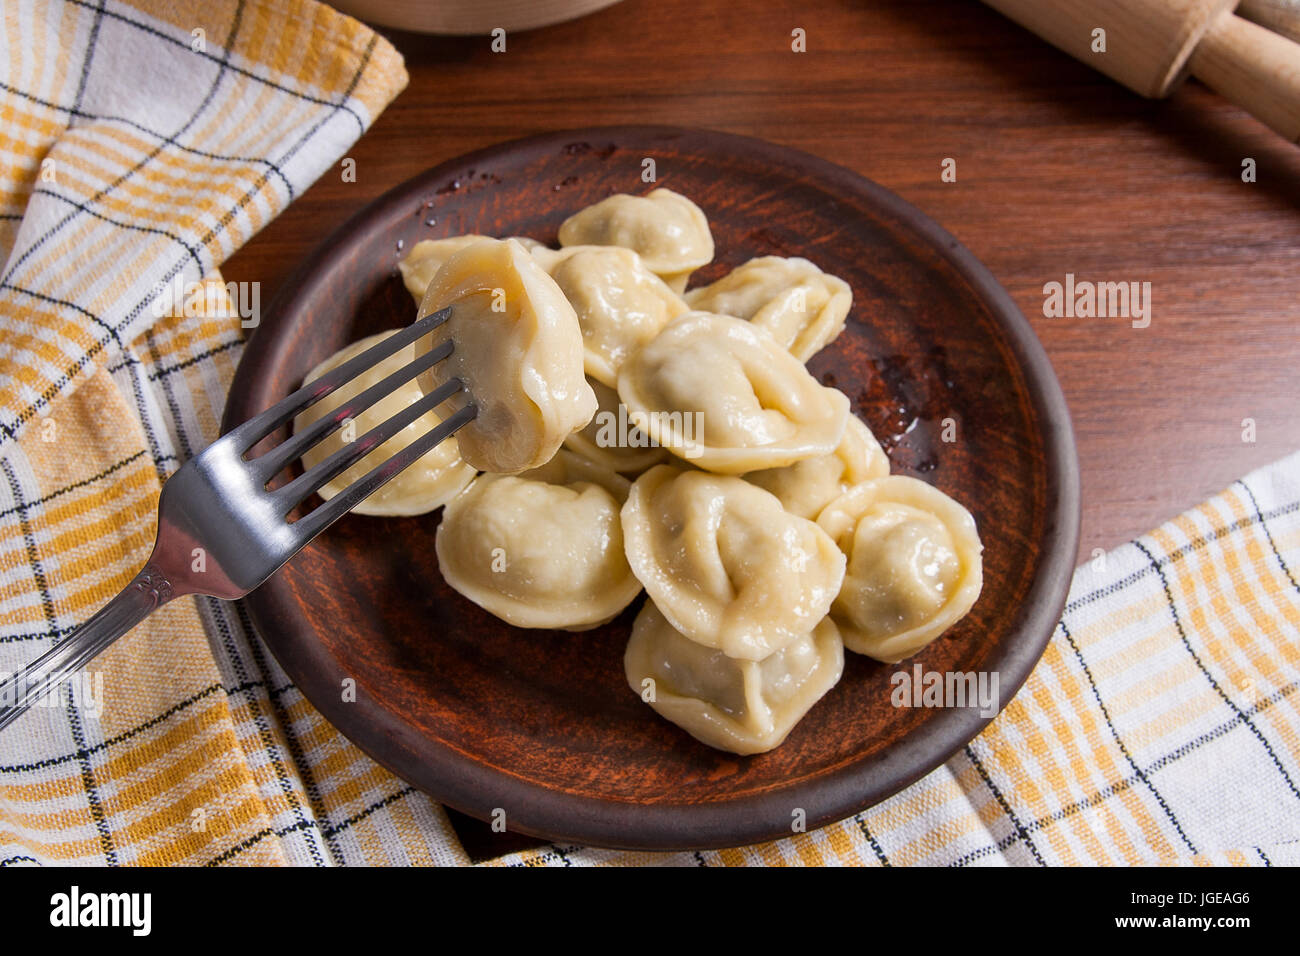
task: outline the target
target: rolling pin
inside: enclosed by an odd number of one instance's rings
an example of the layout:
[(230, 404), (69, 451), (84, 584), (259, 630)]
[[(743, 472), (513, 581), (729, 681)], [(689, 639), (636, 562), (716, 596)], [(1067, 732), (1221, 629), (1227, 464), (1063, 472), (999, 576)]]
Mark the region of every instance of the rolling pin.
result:
[(1240, 15), (1294, 41), (1300, 42), (1300, 0), (1241, 0), (1237, 10)]
[[(1173, 92), (1190, 73), (1294, 143), (1300, 139), (1300, 44), (1262, 25), (1235, 14), (1236, 0), (983, 0), (988, 4), (1054, 45), (1146, 97), (1163, 98)], [(1247, 0), (1248, 11), (1262, 19), (1275, 12), (1286, 22), (1287, 8), (1296, 6), (1283, 0)], [(1097, 30), (1104, 30), (1104, 51), (1093, 49), (1101, 44)]]

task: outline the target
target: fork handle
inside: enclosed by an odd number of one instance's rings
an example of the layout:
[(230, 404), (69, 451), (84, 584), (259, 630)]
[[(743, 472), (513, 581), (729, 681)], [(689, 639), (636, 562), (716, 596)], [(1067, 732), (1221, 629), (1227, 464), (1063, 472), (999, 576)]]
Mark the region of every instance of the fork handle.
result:
[(152, 561), (140, 571), (129, 585), (93, 616), (50, 650), (0, 685), (0, 729), (5, 727), (147, 616), (175, 596), (172, 586)]

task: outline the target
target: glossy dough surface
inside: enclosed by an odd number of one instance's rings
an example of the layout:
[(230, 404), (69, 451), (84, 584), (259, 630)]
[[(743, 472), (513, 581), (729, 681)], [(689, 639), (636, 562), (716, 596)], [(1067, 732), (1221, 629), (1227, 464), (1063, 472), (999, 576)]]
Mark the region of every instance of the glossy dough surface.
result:
[(749, 260), (716, 282), (685, 294), (691, 309), (724, 314), (746, 319), (766, 329), (799, 360), (805, 362), (842, 332), (852, 304), (852, 289), (843, 280), (824, 272), (809, 260), (797, 257), (766, 256)]
[(778, 498), (738, 478), (659, 465), (637, 479), (622, 510), (624, 544), (631, 567), (667, 620), (690, 639), (736, 658), (759, 660), (813, 629), (831, 607), (842, 582), (846, 560), (833, 541), (817, 524), (784, 511)]
[(642, 263), (640, 257), (629, 249), (610, 246), (575, 246), (552, 254), (548, 271), (575, 310), (583, 334), (586, 375), (612, 387), (616, 387), (618, 370), (629, 355), (650, 340), (671, 320), (688, 309), (681, 298)]
[(982, 588), (982, 548), (973, 518), (965, 508), (934, 487), (911, 477), (893, 476), (861, 484), (827, 506), (817, 521), (849, 558), (842, 588), (829, 613), (840, 629), (846, 648), (886, 662), (897, 662), (916, 653), (963, 617), (972, 607)]
[(691, 272), (711, 261), (714, 254), (714, 243), (704, 212), (687, 198), (668, 189), (658, 188), (643, 196), (617, 194), (585, 208), (567, 219), (559, 228), (559, 242), (564, 247), (580, 245), (619, 246), (635, 251), (650, 270), (664, 279), (675, 292), (682, 293)]
[(418, 241), (397, 265), (405, 286), (415, 300), (417, 306), (421, 303), (430, 281), (450, 256), (464, 248), (490, 237), (474, 234)]
[(818, 384), (805, 367), (764, 330), (738, 318), (690, 311), (666, 326), (655, 338), (624, 363), (617, 386), (621, 400), (658, 443), (703, 469), (728, 474), (785, 466), (803, 459), (832, 452), (841, 443), (849, 415), (849, 401), (841, 391)]
[(652, 602), (647, 602), (635, 621), (623, 661), (629, 685), (660, 714), (707, 745), (738, 754), (752, 754), (770, 750), (782, 743), (792, 728), (841, 677), (844, 661), (843, 648), (834, 624), (825, 617), (811, 633), (800, 635), (761, 661), (737, 659), (687, 638), (674, 628)]
[(842, 440), (833, 452), (806, 459), (781, 468), (749, 472), (741, 477), (776, 495), (789, 512), (814, 520), (825, 506), (856, 485), (889, 474), (889, 460), (867, 425), (851, 414)]
[[(474, 478), (475, 469), (462, 461), (454, 435), (437, 445), (354, 508), (356, 513), (378, 516), (410, 516), (433, 511), (454, 497)], [(407, 346), (308, 408), (294, 419), (294, 432), (299, 432), (358, 394), (414, 360), (414, 346)], [(438, 425), (441, 417), (432, 410), (416, 420), (319, 490), (321, 497), (327, 500)], [(413, 378), (358, 415), (347, 430), (354, 439), (423, 398), (423, 392)], [(395, 330), (364, 338), (335, 353), (308, 373), (303, 384), (311, 382), (394, 334)], [(345, 445), (345, 430), (340, 428), (303, 454), (303, 467), (308, 470)]]
[(449, 586), (493, 614), (518, 627), (585, 630), (609, 621), (642, 591), (625, 558), (619, 510), (628, 492), (628, 481), (561, 450), (546, 466), (517, 476), (484, 474), (447, 506), (434, 541), (441, 571)]
[(429, 284), (419, 312), (423, 316), (452, 305), (452, 317), (416, 343), (417, 355), (450, 338), (455, 344), (451, 356), (420, 376), (420, 385), (427, 393), (454, 376), (462, 380), (477, 410), (476, 418), (457, 432), (462, 458), (482, 471), (514, 474), (547, 462), (568, 435), (586, 426), (596, 410), (596, 400), (583, 374), (583, 340), (573, 308), (556, 285), (517, 241), (484, 239), (453, 253)]
[[(461, 235), (417, 242), (397, 265), (405, 286), (413, 297), (418, 308), (422, 301), (430, 281), (450, 256), (474, 243), (490, 237), (476, 234)], [(535, 240), (517, 236), (516, 240), (530, 250), (544, 246)]]

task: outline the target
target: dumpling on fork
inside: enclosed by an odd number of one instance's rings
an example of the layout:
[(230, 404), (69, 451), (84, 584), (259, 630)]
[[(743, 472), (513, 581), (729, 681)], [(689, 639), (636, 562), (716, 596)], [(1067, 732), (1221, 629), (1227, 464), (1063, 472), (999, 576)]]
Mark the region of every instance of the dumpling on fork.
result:
[(562, 247), (581, 245), (620, 246), (637, 252), (648, 268), (659, 276), (678, 294), (684, 292), (690, 273), (713, 260), (714, 242), (704, 213), (694, 202), (671, 190), (658, 188), (643, 196), (616, 194), (583, 209), (566, 219), (559, 229), (559, 240)]
[(766, 331), (742, 319), (702, 312), (689, 312), (676, 319), (624, 363), (619, 373), (618, 394), (636, 421), (659, 444), (705, 470), (728, 474), (782, 467), (807, 458), (830, 453), (841, 443), (850, 412), (848, 398), (840, 390), (823, 386)]
[(444, 263), (428, 286), (419, 313), (422, 317), (451, 305), (451, 317), (415, 343), (417, 357), (450, 340), (454, 344), (450, 357), (420, 375), (418, 381), (427, 394), (454, 376), (461, 380), (477, 410), (476, 417), (457, 432), (462, 458), (476, 468), (493, 473), (514, 474), (545, 464), (570, 434), (587, 426), (597, 409), (596, 397), (585, 379), (582, 334), (573, 308), (555, 283), (517, 240), (483, 239), (456, 252)]

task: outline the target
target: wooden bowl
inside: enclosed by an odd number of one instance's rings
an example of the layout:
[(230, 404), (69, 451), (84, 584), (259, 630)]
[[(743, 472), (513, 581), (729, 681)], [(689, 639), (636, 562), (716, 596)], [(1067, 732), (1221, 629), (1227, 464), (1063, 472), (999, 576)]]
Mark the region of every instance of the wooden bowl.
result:
[[(1079, 514), (1078, 468), (1068, 412), (1049, 362), (1029, 325), (987, 270), (949, 234), (896, 195), (846, 169), (791, 149), (724, 133), (663, 127), (609, 127), (554, 133), (511, 142), (444, 163), (382, 196), (327, 239), (281, 290), (245, 349), (225, 413), (227, 430), (292, 391), (312, 366), (358, 337), (413, 321), (414, 305), (395, 273), (396, 260), (419, 239), (469, 233), (530, 236), (554, 244), (559, 223), (578, 208), (616, 192), (644, 192), (643, 160), (654, 159), (658, 183), (691, 197), (707, 212), (717, 244), (717, 258), (691, 282), (710, 282), (754, 255), (804, 256), (851, 283), (855, 301), (846, 332), (809, 364), (814, 375), (842, 389), (891, 454), (894, 472), (918, 476), (955, 496), (975, 514), (984, 545), (984, 590), (971, 615), (912, 660), (891, 667), (850, 653), (842, 680), (772, 753), (744, 758), (712, 750), (657, 716), (625, 683), (621, 659), (638, 602), (610, 625), (580, 634), (512, 629), (451, 590), (439, 575), (433, 542), (439, 514), (396, 520), (347, 515), (245, 601), (257, 630), (306, 697), (344, 734), (396, 774), (450, 806), (483, 820), (504, 809), (509, 830), (576, 844), (658, 849), (732, 846), (787, 835), (800, 809), (810, 828), (848, 816), (900, 790), (942, 763), (989, 723), (977, 710), (892, 707), (890, 675), (919, 663), (928, 671), (997, 671), (1004, 706), (1037, 662), (1061, 614), (1076, 557)], [(356, 680), (356, 702), (343, 701), (346, 678)], [(943, 441), (944, 419), (956, 425), (955, 442)]]
[(487, 35), (499, 28), (510, 32), (533, 29), (575, 19), (614, 4), (619, 0), (337, 0), (333, 5), (341, 11), (366, 21), (384, 26), (425, 33), (448, 35)]

